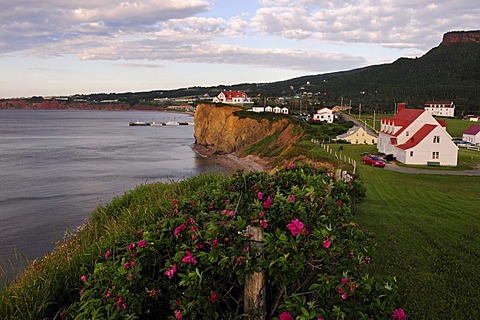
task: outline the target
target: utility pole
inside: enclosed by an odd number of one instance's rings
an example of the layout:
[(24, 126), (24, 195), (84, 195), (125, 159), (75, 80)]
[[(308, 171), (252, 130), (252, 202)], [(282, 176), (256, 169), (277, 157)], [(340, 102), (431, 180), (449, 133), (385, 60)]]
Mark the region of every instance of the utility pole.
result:
[(361, 119), (361, 102), (359, 105), (359, 119)]

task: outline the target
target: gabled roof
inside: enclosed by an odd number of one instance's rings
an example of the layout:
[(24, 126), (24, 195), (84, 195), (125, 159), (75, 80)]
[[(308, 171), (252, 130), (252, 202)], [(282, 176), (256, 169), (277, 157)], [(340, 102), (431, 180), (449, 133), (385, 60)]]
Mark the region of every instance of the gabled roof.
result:
[(464, 133), (464, 134), (471, 135), (477, 135), (480, 131), (480, 125), (473, 125), (469, 127)]
[(383, 118), (382, 121), (389, 121), (387, 122), (392, 123), (396, 126), (401, 126), (401, 129), (392, 136), (397, 136), (402, 132), (425, 111), (420, 109), (402, 109), (392, 118)]
[(239, 98), (245, 97), (247, 95), (243, 92), (239, 91), (224, 91), (223, 94), (225, 95), (226, 99)]
[(398, 145), (397, 147), (403, 150), (407, 150), (412, 148), (419, 144), (422, 140), (426, 138), (437, 126), (432, 124), (426, 124), (419, 129), (412, 137), (403, 144), (402, 145)]

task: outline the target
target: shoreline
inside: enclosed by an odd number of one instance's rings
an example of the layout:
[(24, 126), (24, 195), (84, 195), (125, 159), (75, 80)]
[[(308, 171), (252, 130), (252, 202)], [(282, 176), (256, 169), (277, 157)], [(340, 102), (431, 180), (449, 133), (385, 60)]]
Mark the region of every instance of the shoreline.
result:
[(249, 155), (245, 157), (240, 156), (236, 153), (222, 154), (218, 154), (213, 150), (207, 147), (195, 144), (194, 143), (191, 147), (194, 152), (199, 155), (203, 157), (211, 159), (215, 161), (230, 172), (234, 172), (239, 170), (247, 172), (254, 172), (269, 171), (271, 168), (268, 163), (268, 161), (259, 157), (255, 155)]

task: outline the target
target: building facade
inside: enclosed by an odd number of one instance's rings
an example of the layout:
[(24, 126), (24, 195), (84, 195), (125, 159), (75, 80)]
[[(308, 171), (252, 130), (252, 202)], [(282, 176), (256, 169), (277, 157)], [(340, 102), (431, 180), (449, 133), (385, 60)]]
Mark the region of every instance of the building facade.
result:
[(451, 137), (446, 130), (444, 121), (438, 121), (428, 112), (424, 110), (414, 109), (406, 109), (405, 104), (399, 104), (398, 109), (398, 113), (392, 118), (385, 118), (381, 119), (381, 126), (378, 139), (377, 146), (378, 151), (385, 154), (391, 154), (399, 161), (406, 164), (422, 165), (435, 164), (447, 166), (456, 166), (458, 159), (458, 148), (453, 142)]

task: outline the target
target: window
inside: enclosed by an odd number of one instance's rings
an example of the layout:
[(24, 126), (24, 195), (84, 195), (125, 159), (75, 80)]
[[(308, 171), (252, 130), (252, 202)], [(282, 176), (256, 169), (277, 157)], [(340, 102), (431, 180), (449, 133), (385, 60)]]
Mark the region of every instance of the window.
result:
[(410, 151), (410, 157), (413, 157), (414, 152), (412, 151)]
[(432, 152), (432, 159), (439, 159), (439, 152)]
[(409, 134), (409, 131), (406, 131), (406, 135), (408, 138)]
[(440, 143), (440, 136), (434, 136), (433, 139), (433, 143)]

